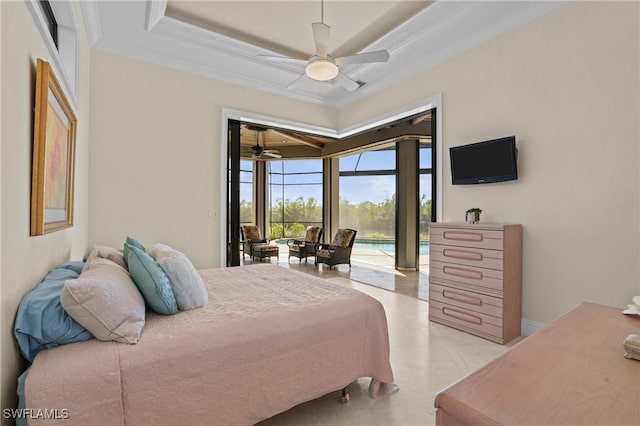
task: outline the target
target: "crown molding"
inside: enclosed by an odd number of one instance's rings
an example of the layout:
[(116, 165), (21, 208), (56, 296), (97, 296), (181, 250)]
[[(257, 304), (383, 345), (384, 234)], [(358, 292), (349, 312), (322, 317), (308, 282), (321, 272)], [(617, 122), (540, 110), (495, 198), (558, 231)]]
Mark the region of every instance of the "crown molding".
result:
[[(383, 64), (372, 70), (370, 76), (374, 80), (351, 94), (333, 102), (332, 106), (339, 109), (420, 73), (508, 31), (535, 19), (566, 4), (566, 0), (555, 2), (438, 2), (426, 10), (434, 8), (432, 16), (417, 16), (408, 23), (409, 27), (399, 27), (411, 33), (405, 43), (397, 42), (399, 47), (392, 51), (396, 61), (393, 67), (387, 67)], [(382, 44), (374, 43), (370, 49), (382, 48)], [(394, 32), (387, 36), (395, 38), (399, 36)], [(424, 30), (413, 30), (415, 26), (419, 28), (424, 25)], [(423, 50), (418, 46), (432, 46)], [(429, 25), (428, 20), (434, 20), (433, 25)]]
[(133, 44), (128, 44), (113, 40), (103, 40), (100, 41), (98, 49), (110, 53), (120, 56), (162, 66), (202, 77), (209, 78), (254, 89), (289, 97), (295, 99), (315, 104), (325, 104), (325, 99), (324, 97), (302, 92), (289, 92), (284, 89), (267, 85), (262, 80), (249, 76), (245, 76), (232, 69), (224, 70), (220, 69), (216, 69), (214, 75), (210, 66), (200, 62), (196, 62), (155, 51), (142, 48)]
[(145, 24), (145, 28), (147, 31), (151, 31), (159, 21), (165, 17), (168, 0), (157, 0), (155, 1), (149, 1), (147, 11)]
[(78, 71), (79, 67), (78, 54), (79, 50), (78, 31), (78, 22), (71, 0), (62, 0), (52, 5), (58, 24), (59, 47), (54, 43), (41, 9), (35, 0), (25, 0), (26, 5), (39, 32), (49, 54), (49, 60), (64, 91), (68, 98), (73, 110), (78, 112), (79, 86), (79, 76)]
[(93, 47), (102, 37), (102, 32), (98, 7), (98, 2), (94, 1), (82, 1), (80, 4), (84, 23), (90, 47)]
[[(355, 92), (349, 92), (336, 84), (305, 81), (293, 88), (287, 87), (304, 72), (303, 67), (288, 63), (263, 61), (256, 55), (276, 55), (280, 53), (166, 16), (167, 0), (153, 1), (142, 4), (135, 2), (100, 2), (99, 8), (95, 2), (83, 3), (83, 13), (95, 48), (205, 77), (338, 109), (399, 83), (404, 80), (565, 4), (567, 0), (543, 2), (519, 2), (437, 1), (398, 27), (369, 45), (364, 51), (387, 49), (392, 56), (387, 63), (345, 65), (340, 69), (352, 78), (366, 83)], [(117, 19), (126, 15), (128, 19)]]

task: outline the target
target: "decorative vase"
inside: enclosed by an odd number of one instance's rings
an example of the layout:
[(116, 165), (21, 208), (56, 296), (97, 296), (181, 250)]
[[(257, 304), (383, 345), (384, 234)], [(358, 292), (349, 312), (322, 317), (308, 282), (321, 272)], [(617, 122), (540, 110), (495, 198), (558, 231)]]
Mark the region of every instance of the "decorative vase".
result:
[(467, 222), (472, 224), (479, 223), (480, 219), (480, 213), (478, 212), (469, 212), (467, 213), (466, 214), (466, 220)]

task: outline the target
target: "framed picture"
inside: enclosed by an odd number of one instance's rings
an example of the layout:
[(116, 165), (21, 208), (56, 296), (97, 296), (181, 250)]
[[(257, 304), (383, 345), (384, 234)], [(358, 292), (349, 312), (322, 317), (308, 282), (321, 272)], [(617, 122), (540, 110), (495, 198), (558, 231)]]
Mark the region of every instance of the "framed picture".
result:
[(36, 74), (34, 132), (31, 201), (31, 235), (40, 235), (73, 226), (75, 147), (77, 120), (69, 103), (49, 64), (38, 58)]

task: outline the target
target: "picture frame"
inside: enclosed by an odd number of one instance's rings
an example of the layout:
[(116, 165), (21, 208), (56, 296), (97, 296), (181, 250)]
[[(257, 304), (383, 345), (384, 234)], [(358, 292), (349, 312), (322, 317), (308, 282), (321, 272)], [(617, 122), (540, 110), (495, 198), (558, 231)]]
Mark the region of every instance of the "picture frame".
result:
[(34, 126), (34, 135), (32, 157), (31, 219), (30, 236), (41, 235), (73, 226), (75, 153), (77, 119), (49, 63), (38, 57), (36, 71)]

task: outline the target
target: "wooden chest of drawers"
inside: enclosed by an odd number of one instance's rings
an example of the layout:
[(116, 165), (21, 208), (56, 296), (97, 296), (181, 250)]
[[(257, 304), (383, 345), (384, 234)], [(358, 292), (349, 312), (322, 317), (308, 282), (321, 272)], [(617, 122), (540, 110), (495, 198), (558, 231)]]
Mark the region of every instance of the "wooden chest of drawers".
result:
[(638, 389), (639, 361), (625, 359), (622, 342), (628, 334), (638, 332), (639, 318), (620, 314), (623, 309), (588, 303), (584, 303), (577, 308), (549, 324), (539, 331), (523, 340), (491, 363), (439, 392), (435, 400), (437, 426), (457, 425), (640, 425), (640, 393)]
[(429, 302), (429, 319), (488, 339), (503, 344), (520, 335), (521, 323), (522, 237), (522, 225), (447, 223), (432, 223), (430, 229)]

